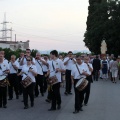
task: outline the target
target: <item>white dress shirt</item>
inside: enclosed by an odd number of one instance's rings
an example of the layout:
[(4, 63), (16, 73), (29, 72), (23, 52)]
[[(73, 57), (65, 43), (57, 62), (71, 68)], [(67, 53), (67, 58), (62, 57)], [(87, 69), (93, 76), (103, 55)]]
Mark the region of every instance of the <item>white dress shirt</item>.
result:
[[(56, 69), (57, 68), (65, 70), (65, 67), (62, 61), (63, 60), (57, 59), (55, 60), (49, 61), (49, 64), (50, 76), (51, 77), (55, 75), (56, 75), (56, 76), (58, 80), (58, 82), (61, 82), (61, 72), (57, 72), (55, 71)], [(54, 65), (54, 70), (53, 68)], [(53, 66), (52, 64), (53, 62)]]
[[(81, 74), (84, 72), (87, 72), (89, 75), (89, 70), (87, 64), (83, 62), (80, 66), (79, 64), (72, 65), (74, 66), (72, 66), (71, 75), (71, 77), (72, 75), (74, 79), (80, 79), (82, 77), (86, 78), (86, 76)], [(77, 68), (76, 65), (79, 67)], [(78, 70), (78, 69), (79, 70), (78, 72)], [(80, 74), (79, 72), (80, 71)]]
[[(33, 71), (35, 71), (37, 73), (37, 69), (35, 65), (30, 65), (29, 67), (27, 64), (26, 65), (23, 65), (22, 72), (26, 73), (26, 74), (22, 74), (22, 80), (24, 80), (28, 76), (32, 79), (32, 82), (35, 82), (35, 76), (31, 72), (29, 72), (29, 69), (32, 68)], [(26, 74), (28, 74), (26, 75)]]
[(4, 71), (7, 70), (9, 70), (9, 66), (8, 63), (4, 63), (4, 62), (0, 64), (0, 75), (4, 75)]
[(21, 60), (23, 59), (21, 58), (19, 58), (16, 60), (19, 64), (19, 69), (22, 69), (22, 65), (20, 65)]
[[(36, 60), (35, 63), (36, 69), (37, 67), (37, 72), (39, 75), (43, 75), (43, 64), (40, 60)], [(42, 60), (44, 61), (43, 58)]]
[(17, 70), (14, 69), (12, 65), (12, 64), (16, 66), (18, 68), (19, 68), (19, 64), (16, 60), (14, 63), (9, 62), (10, 74), (17, 73)]
[[(75, 64), (73, 60), (70, 59), (65, 66), (67, 70), (71, 70), (71, 66), (73, 66)], [(70, 58), (68, 57), (67, 57), (64, 59), (64, 63)], [(72, 59), (74, 59), (76, 61), (73, 57)]]

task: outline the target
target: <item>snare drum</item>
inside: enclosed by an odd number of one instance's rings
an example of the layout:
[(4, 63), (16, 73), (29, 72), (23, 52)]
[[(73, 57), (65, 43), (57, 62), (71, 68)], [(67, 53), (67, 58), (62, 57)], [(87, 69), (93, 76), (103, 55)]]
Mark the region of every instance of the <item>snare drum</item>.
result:
[(86, 78), (81, 78), (77, 83), (75, 87), (80, 91), (84, 90), (88, 84), (88, 80), (84, 79)]
[(7, 76), (3, 75), (1, 76), (0, 77), (0, 87), (6, 87), (8, 85)]
[(48, 78), (48, 83), (52, 85), (58, 82), (58, 80), (56, 76), (56, 75), (52, 76)]
[(25, 88), (32, 84), (32, 81), (30, 77), (28, 76), (23, 80), (22, 79), (21, 83), (23, 86)]

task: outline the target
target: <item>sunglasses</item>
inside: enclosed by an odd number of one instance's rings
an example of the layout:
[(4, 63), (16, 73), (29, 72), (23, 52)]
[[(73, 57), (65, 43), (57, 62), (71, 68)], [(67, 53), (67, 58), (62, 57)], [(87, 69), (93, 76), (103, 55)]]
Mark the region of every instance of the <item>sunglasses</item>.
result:
[(32, 61), (30, 60), (26, 59), (28, 60), (26, 61)]

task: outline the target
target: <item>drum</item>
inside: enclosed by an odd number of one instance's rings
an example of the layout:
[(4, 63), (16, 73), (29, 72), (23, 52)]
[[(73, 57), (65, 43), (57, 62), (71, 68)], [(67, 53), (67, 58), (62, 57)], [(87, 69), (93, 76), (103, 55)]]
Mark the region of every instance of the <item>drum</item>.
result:
[(7, 76), (3, 75), (1, 75), (0, 78), (0, 87), (6, 87), (8, 85)]
[(80, 91), (84, 90), (88, 84), (88, 80), (84, 79), (86, 78), (81, 78), (77, 83), (75, 87)]
[(23, 80), (21, 81), (21, 85), (22, 84), (24, 88), (28, 87), (32, 82), (31, 78), (28, 76)]
[(56, 75), (53, 76), (48, 78), (48, 83), (53, 85), (54, 84), (58, 82), (58, 80), (56, 76)]

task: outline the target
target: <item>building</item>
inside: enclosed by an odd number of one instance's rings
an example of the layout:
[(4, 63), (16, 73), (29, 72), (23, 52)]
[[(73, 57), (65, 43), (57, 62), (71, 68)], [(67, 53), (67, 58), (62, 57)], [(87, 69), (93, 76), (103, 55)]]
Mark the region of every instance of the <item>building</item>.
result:
[(28, 48), (29, 48), (29, 40), (25, 41), (27, 42), (18, 41), (14, 42), (16, 41), (0, 41), (0, 47), (4, 49), (5, 48), (9, 48), (14, 51), (18, 49), (25, 50)]

